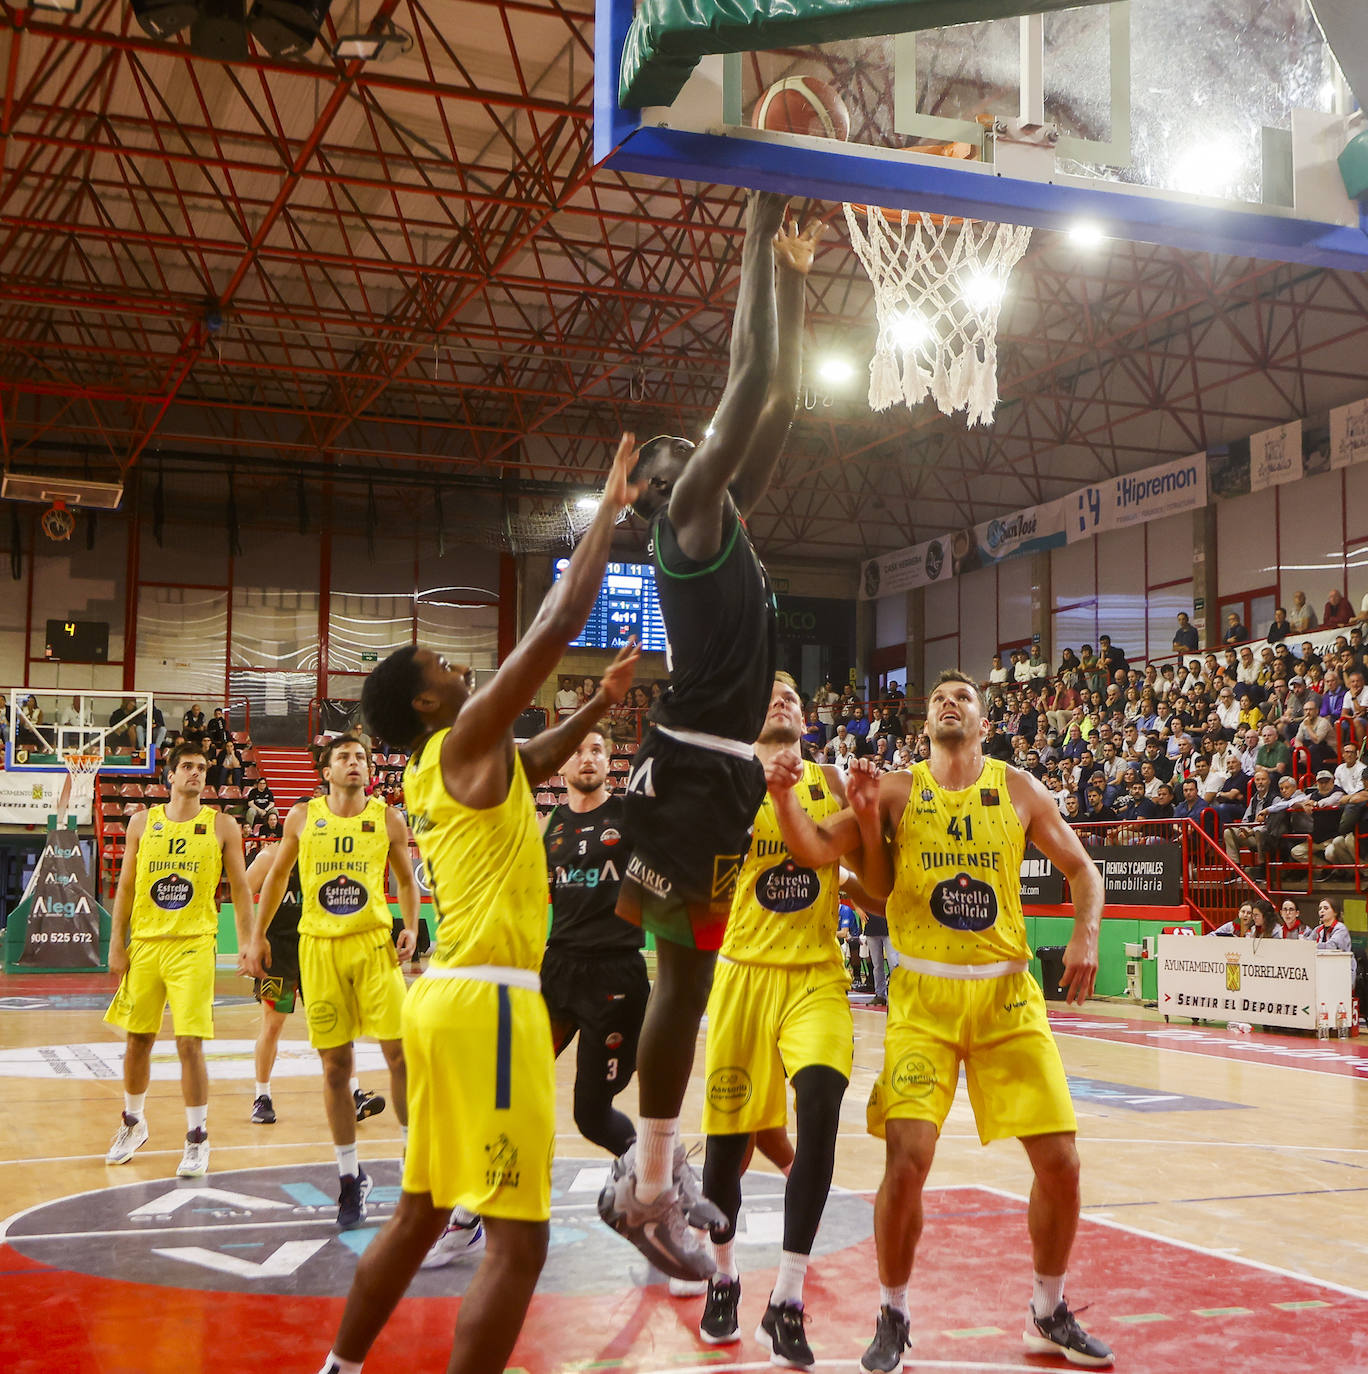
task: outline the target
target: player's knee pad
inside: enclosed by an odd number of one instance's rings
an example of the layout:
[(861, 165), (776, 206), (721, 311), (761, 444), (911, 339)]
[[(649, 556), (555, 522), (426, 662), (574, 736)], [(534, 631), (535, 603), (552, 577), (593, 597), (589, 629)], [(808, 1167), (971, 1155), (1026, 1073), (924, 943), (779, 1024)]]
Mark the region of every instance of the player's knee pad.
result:
[(832, 1131), (839, 1126), (841, 1104), (848, 1085), (848, 1079), (837, 1070), (825, 1065), (811, 1065), (799, 1071), (792, 1079), (795, 1096), (795, 1113), (800, 1140), (805, 1134), (818, 1136)]

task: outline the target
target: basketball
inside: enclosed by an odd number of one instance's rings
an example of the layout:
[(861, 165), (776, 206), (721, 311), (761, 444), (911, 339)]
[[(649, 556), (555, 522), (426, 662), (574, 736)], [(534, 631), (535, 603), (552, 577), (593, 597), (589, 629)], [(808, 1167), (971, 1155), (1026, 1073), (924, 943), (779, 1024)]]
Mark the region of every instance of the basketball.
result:
[(850, 128), (849, 112), (839, 92), (827, 82), (813, 76), (796, 76), (786, 78), (770, 86), (755, 107), (752, 121), (753, 127), (773, 132), (848, 140)]

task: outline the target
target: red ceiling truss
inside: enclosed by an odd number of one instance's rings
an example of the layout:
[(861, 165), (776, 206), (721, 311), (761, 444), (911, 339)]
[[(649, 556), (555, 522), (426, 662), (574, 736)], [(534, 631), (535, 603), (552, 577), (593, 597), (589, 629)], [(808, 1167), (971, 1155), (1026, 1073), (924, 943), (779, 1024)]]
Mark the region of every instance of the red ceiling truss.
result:
[[(363, 13), (391, 17), (415, 36), (412, 52), (394, 63), (334, 62), (317, 46), (309, 63), (255, 60), (227, 68), (142, 36), (122, 0), (93, 0), (71, 17), (0, 3), (0, 438), (16, 467), (77, 457), (95, 477), (130, 471), (153, 455), (174, 454), (242, 464), (326, 463), (337, 473), (431, 473), (433, 481), (593, 482), (621, 428), (698, 433), (722, 386), (740, 243), (741, 196), (731, 189), (596, 172), (590, 162), (593, 24), (587, 0), (384, 0)], [(1366, 394), (1368, 285), (1354, 275), (1113, 242), (1091, 257), (1042, 231), (1015, 275), (1000, 339), (1000, 409), (992, 428), (972, 431), (927, 407), (871, 416), (857, 387), (830, 402), (809, 393), (756, 533), (770, 554), (840, 559), (886, 549)], [(838, 207), (821, 206), (833, 223), (811, 283), (809, 352), (845, 344), (862, 361), (872, 346), (871, 292), (845, 240)], [(861, 67), (844, 74), (859, 119), (892, 99)]]

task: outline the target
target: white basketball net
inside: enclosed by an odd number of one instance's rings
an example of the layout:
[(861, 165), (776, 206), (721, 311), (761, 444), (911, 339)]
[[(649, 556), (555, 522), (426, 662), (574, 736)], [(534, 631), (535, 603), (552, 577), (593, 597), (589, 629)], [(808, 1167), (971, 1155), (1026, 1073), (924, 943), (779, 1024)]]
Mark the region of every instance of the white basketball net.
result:
[(950, 414), (963, 408), (969, 425), (990, 423), (998, 401), (996, 335), (1007, 279), (1029, 244), (1031, 228), (951, 218), (940, 220), (919, 212), (886, 212), (870, 207), (867, 211), (844, 205), (852, 246), (873, 283), (878, 337), (870, 368), (869, 404), (874, 411), (884, 411), (899, 400), (913, 407), (929, 393), (941, 411)]

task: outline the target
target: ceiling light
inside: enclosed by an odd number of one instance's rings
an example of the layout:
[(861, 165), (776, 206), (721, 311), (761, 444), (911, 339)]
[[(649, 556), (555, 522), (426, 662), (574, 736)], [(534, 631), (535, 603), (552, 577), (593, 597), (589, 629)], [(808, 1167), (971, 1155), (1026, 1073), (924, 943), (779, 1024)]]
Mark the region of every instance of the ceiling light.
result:
[(961, 293), (963, 301), (972, 311), (981, 312), (1000, 302), (1005, 293), (1005, 281), (998, 276), (990, 273), (980, 273), (971, 277), (965, 282)]
[(1070, 226), (1067, 231), (1067, 236), (1070, 242), (1079, 247), (1088, 248), (1096, 247), (1105, 242), (1106, 237), (1099, 225), (1090, 221), (1079, 221)]
[(1188, 147), (1175, 160), (1168, 180), (1172, 189), (1189, 194), (1218, 197), (1226, 194), (1240, 170), (1241, 154), (1233, 140), (1226, 138), (1216, 138), (1198, 146)]
[(249, 21), (249, 27), (254, 40), (269, 56), (277, 58), (300, 56), (308, 52), (318, 38), (333, 0), (256, 0)]
[(386, 60), (403, 55), (412, 49), (413, 36), (391, 23), (380, 32), (354, 32), (339, 35), (333, 50), (333, 58), (340, 60), (356, 60), (363, 61)]
[(575, 503), (576, 508), (581, 511), (589, 511), (596, 510), (599, 504), (599, 498), (592, 495), (585, 495), (578, 498)]
[(847, 358), (832, 355), (827, 357), (820, 362), (818, 369), (818, 375), (820, 379), (826, 382), (837, 385), (850, 381), (854, 375), (854, 368)]
[(889, 325), (889, 335), (894, 346), (904, 351), (908, 351), (921, 347), (931, 338), (932, 332), (931, 327), (922, 316), (914, 312), (909, 312), (893, 318)]

